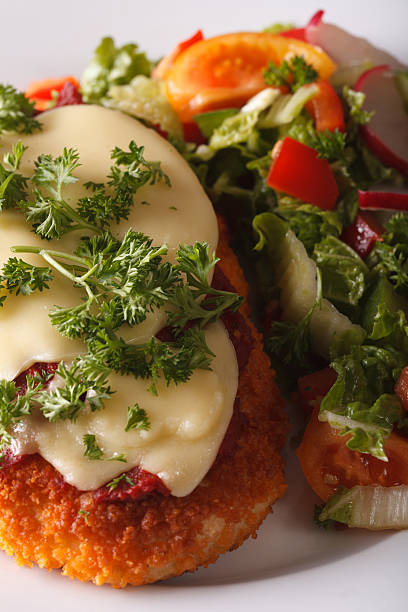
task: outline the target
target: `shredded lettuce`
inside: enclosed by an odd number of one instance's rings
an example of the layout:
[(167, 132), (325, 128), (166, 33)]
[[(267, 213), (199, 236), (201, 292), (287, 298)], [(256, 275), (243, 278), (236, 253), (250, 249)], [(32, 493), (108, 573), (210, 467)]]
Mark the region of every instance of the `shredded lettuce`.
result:
[(228, 118), (233, 116), (239, 113), (239, 110), (235, 108), (225, 109), (213, 111), (206, 112), (195, 116), (194, 120), (197, 124), (205, 138), (209, 139), (212, 135), (215, 129), (219, 128), (222, 123)]
[(108, 107), (123, 111), (140, 119), (144, 120), (153, 125), (159, 125), (161, 130), (176, 138), (183, 138), (183, 131), (181, 123), (176, 113), (170, 104), (165, 94), (164, 83), (158, 80), (154, 80), (144, 75), (138, 75), (132, 79), (128, 85), (116, 85), (109, 87), (106, 97), (101, 99), (102, 104)]
[(129, 43), (117, 48), (111, 37), (104, 37), (94, 52), (94, 55), (84, 72), (81, 79), (81, 91), (85, 102), (92, 103), (98, 103), (102, 97), (106, 95), (110, 86), (128, 84), (136, 75), (141, 74), (147, 76), (151, 73), (152, 64), (147, 58), (144, 52), (140, 52), (136, 44)]
[(290, 228), (303, 243), (309, 255), (311, 255), (316, 244), (321, 242), (324, 237), (331, 235), (337, 237), (341, 234), (342, 226), (336, 212), (325, 210), (310, 204), (304, 204), (287, 196), (279, 199), (279, 206), (275, 209), (274, 213), (287, 222)]
[(384, 449), (384, 442), (391, 432), (393, 427), (403, 416), (403, 410), (400, 402), (393, 392), (394, 385), (402, 369), (406, 363), (406, 355), (390, 347), (382, 348), (372, 345), (354, 345), (349, 354), (338, 357), (330, 365), (338, 374), (338, 379), (322, 401), (318, 420), (327, 422), (342, 434), (351, 436), (346, 443), (349, 448), (364, 453), (368, 453), (381, 460), (388, 461)]
[(330, 235), (325, 237), (322, 241), (315, 245), (313, 253), (313, 257), (322, 273), (323, 295), (328, 299), (337, 303), (345, 303), (353, 306), (357, 305), (364, 292), (365, 286), (365, 278), (368, 272), (368, 268), (363, 261), (353, 249), (334, 236)]

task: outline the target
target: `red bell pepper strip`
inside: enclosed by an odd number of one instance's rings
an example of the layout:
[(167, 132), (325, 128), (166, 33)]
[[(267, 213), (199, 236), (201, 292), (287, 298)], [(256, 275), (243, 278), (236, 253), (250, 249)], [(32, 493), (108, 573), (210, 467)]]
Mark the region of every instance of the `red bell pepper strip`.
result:
[(367, 212), (360, 212), (356, 217), (353, 223), (344, 229), (341, 236), (341, 240), (355, 250), (362, 259), (365, 259), (372, 249), (377, 241), (381, 241), (383, 240), (382, 236), (384, 229), (376, 218), (373, 213)]
[(318, 93), (307, 103), (305, 107), (307, 111), (314, 119), (316, 128), (319, 131), (327, 130), (331, 131), (338, 130), (344, 133), (345, 125), (343, 107), (341, 102), (336, 92), (330, 83), (326, 80), (321, 80), (316, 83), (319, 88)]
[(301, 403), (306, 412), (311, 413), (316, 406), (320, 404), (320, 402), (334, 384), (337, 378), (336, 372), (331, 367), (327, 367), (323, 369), (299, 378), (298, 383), (298, 390)]
[(402, 371), (398, 380), (395, 385), (394, 390), (395, 394), (398, 396), (401, 401), (404, 410), (408, 411), (408, 365)]
[(359, 204), (361, 209), (370, 210), (395, 210), (408, 211), (408, 193), (381, 192), (371, 191), (365, 191), (359, 190), (358, 192)]
[(203, 34), (201, 28), (189, 38), (181, 42), (167, 55), (162, 59), (153, 71), (152, 76), (156, 77), (154, 78), (164, 79), (172, 66), (177, 57), (179, 57), (187, 48), (200, 41), (204, 39)]
[(25, 95), (30, 101), (35, 103), (35, 110), (43, 111), (50, 107), (55, 99), (52, 92), (60, 92), (67, 82), (71, 82), (77, 90), (79, 87), (79, 82), (72, 76), (67, 77), (57, 78), (52, 78), (33, 82), (26, 88)]
[(266, 180), (267, 184), (274, 189), (283, 192), (324, 209), (333, 209), (338, 195), (338, 189), (333, 173), (327, 160), (319, 158), (315, 150), (289, 137), (285, 137), (278, 148), (274, 148), (275, 155)]

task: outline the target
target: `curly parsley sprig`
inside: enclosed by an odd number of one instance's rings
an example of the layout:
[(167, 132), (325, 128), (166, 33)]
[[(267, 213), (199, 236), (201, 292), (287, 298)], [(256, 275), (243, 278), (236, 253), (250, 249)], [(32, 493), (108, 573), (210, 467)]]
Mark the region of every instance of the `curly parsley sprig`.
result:
[(272, 60), (264, 71), (263, 76), (266, 84), (277, 87), (283, 86), (288, 87), (289, 91), (295, 92), (304, 85), (316, 81), (319, 75), (312, 65), (307, 63), (303, 56), (295, 55), (289, 62), (284, 59), (280, 65), (275, 64)]
[(143, 185), (164, 182), (167, 186), (171, 185), (169, 177), (163, 172), (158, 161), (149, 161), (144, 158), (144, 146), (139, 147), (132, 140), (129, 144), (129, 151), (124, 151), (116, 146), (110, 156), (116, 163), (111, 168), (106, 185), (88, 182), (84, 185), (93, 191), (91, 195), (79, 199), (77, 209), (73, 208), (64, 197), (65, 186), (79, 181), (73, 174), (80, 164), (78, 152), (71, 148), (64, 148), (63, 153), (55, 158), (47, 154), (40, 155), (36, 161), (32, 182), (35, 186), (33, 202), (22, 199), (18, 204), (25, 214), (28, 222), (32, 224), (36, 233), (47, 239), (60, 238), (71, 231), (82, 230), (96, 234), (107, 229), (113, 221), (117, 223), (127, 218), (134, 203), (134, 195)]
[(34, 118), (34, 103), (29, 101), (23, 93), (17, 91), (13, 86), (0, 84), (0, 132), (7, 132), (30, 133), (37, 129), (41, 128), (40, 122)]

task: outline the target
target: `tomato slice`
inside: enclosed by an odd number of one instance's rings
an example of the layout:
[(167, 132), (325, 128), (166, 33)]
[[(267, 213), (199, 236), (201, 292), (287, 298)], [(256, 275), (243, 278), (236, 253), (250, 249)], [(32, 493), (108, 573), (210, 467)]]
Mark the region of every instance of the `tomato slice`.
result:
[(168, 98), (183, 122), (187, 123), (197, 114), (207, 111), (230, 107), (240, 107), (250, 98), (265, 87), (263, 72), (270, 60), (278, 64), (296, 55), (300, 55), (318, 71), (321, 78), (326, 79), (330, 77), (336, 66), (323, 50), (300, 40), (275, 35), (265, 32), (242, 32), (223, 35), (197, 42), (189, 47), (175, 59), (172, 67), (164, 78)]
[(203, 39), (203, 35), (202, 30), (197, 30), (190, 38), (181, 42), (167, 55), (161, 60), (153, 71), (152, 76), (159, 79), (164, 79), (167, 75), (174, 62), (179, 55), (184, 52), (187, 48)]
[(298, 390), (301, 403), (306, 412), (310, 414), (315, 407), (320, 405), (321, 400), (326, 395), (337, 379), (337, 374), (330, 366), (299, 378), (298, 383)]
[(306, 478), (312, 488), (322, 500), (327, 501), (340, 485), (345, 486), (349, 488), (356, 485), (372, 485), (391, 486), (403, 484), (408, 484), (408, 440), (397, 434), (392, 433), (385, 443), (385, 448), (389, 461), (384, 462), (370, 455), (352, 451), (346, 447), (347, 436), (341, 436), (327, 423), (323, 423), (318, 420), (319, 408), (316, 408), (307, 427), (302, 441), (297, 451), (297, 455)]

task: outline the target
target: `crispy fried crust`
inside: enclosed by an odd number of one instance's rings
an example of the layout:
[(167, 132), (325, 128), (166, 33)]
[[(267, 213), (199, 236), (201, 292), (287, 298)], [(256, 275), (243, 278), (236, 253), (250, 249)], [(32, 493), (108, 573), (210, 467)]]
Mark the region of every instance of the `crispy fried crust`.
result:
[[(65, 483), (56, 470), (38, 455), (29, 456), (25, 461), (4, 470), (0, 482), (0, 545), (20, 563), (27, 564), (34, 562), (45, 568), (61, 568), (64, 575), (98, 584), (109, 583), (116, 587), (148, 583), (194, 570), (200, 565), (206, 566), (215, 561), (220, 554), (237, 547), (250, 535), (255, 536), (256, 530), (269, 511), (271, 506), (285, 491), (282, 460), (279, 453), (287, 428), (282, 399), (272, 377), (268, 358), (263, 351), (260, 337), (248, 320), (256, 343), (240, 376), (238, 392), (241, 412), (245, 415), (245, 424), (240, 434), (237, 450), (233, 456), (218, 459), (201, 484), (185, 498), (167, 497), (155, 493), (140, 501), (95, 503), (92, 493), (84, 493)], [(221, 222), (221, 240), (222, 270), (240, 293), (247, 295), (248, 289), (235, 257), (229, 247), (226, 229)]]

